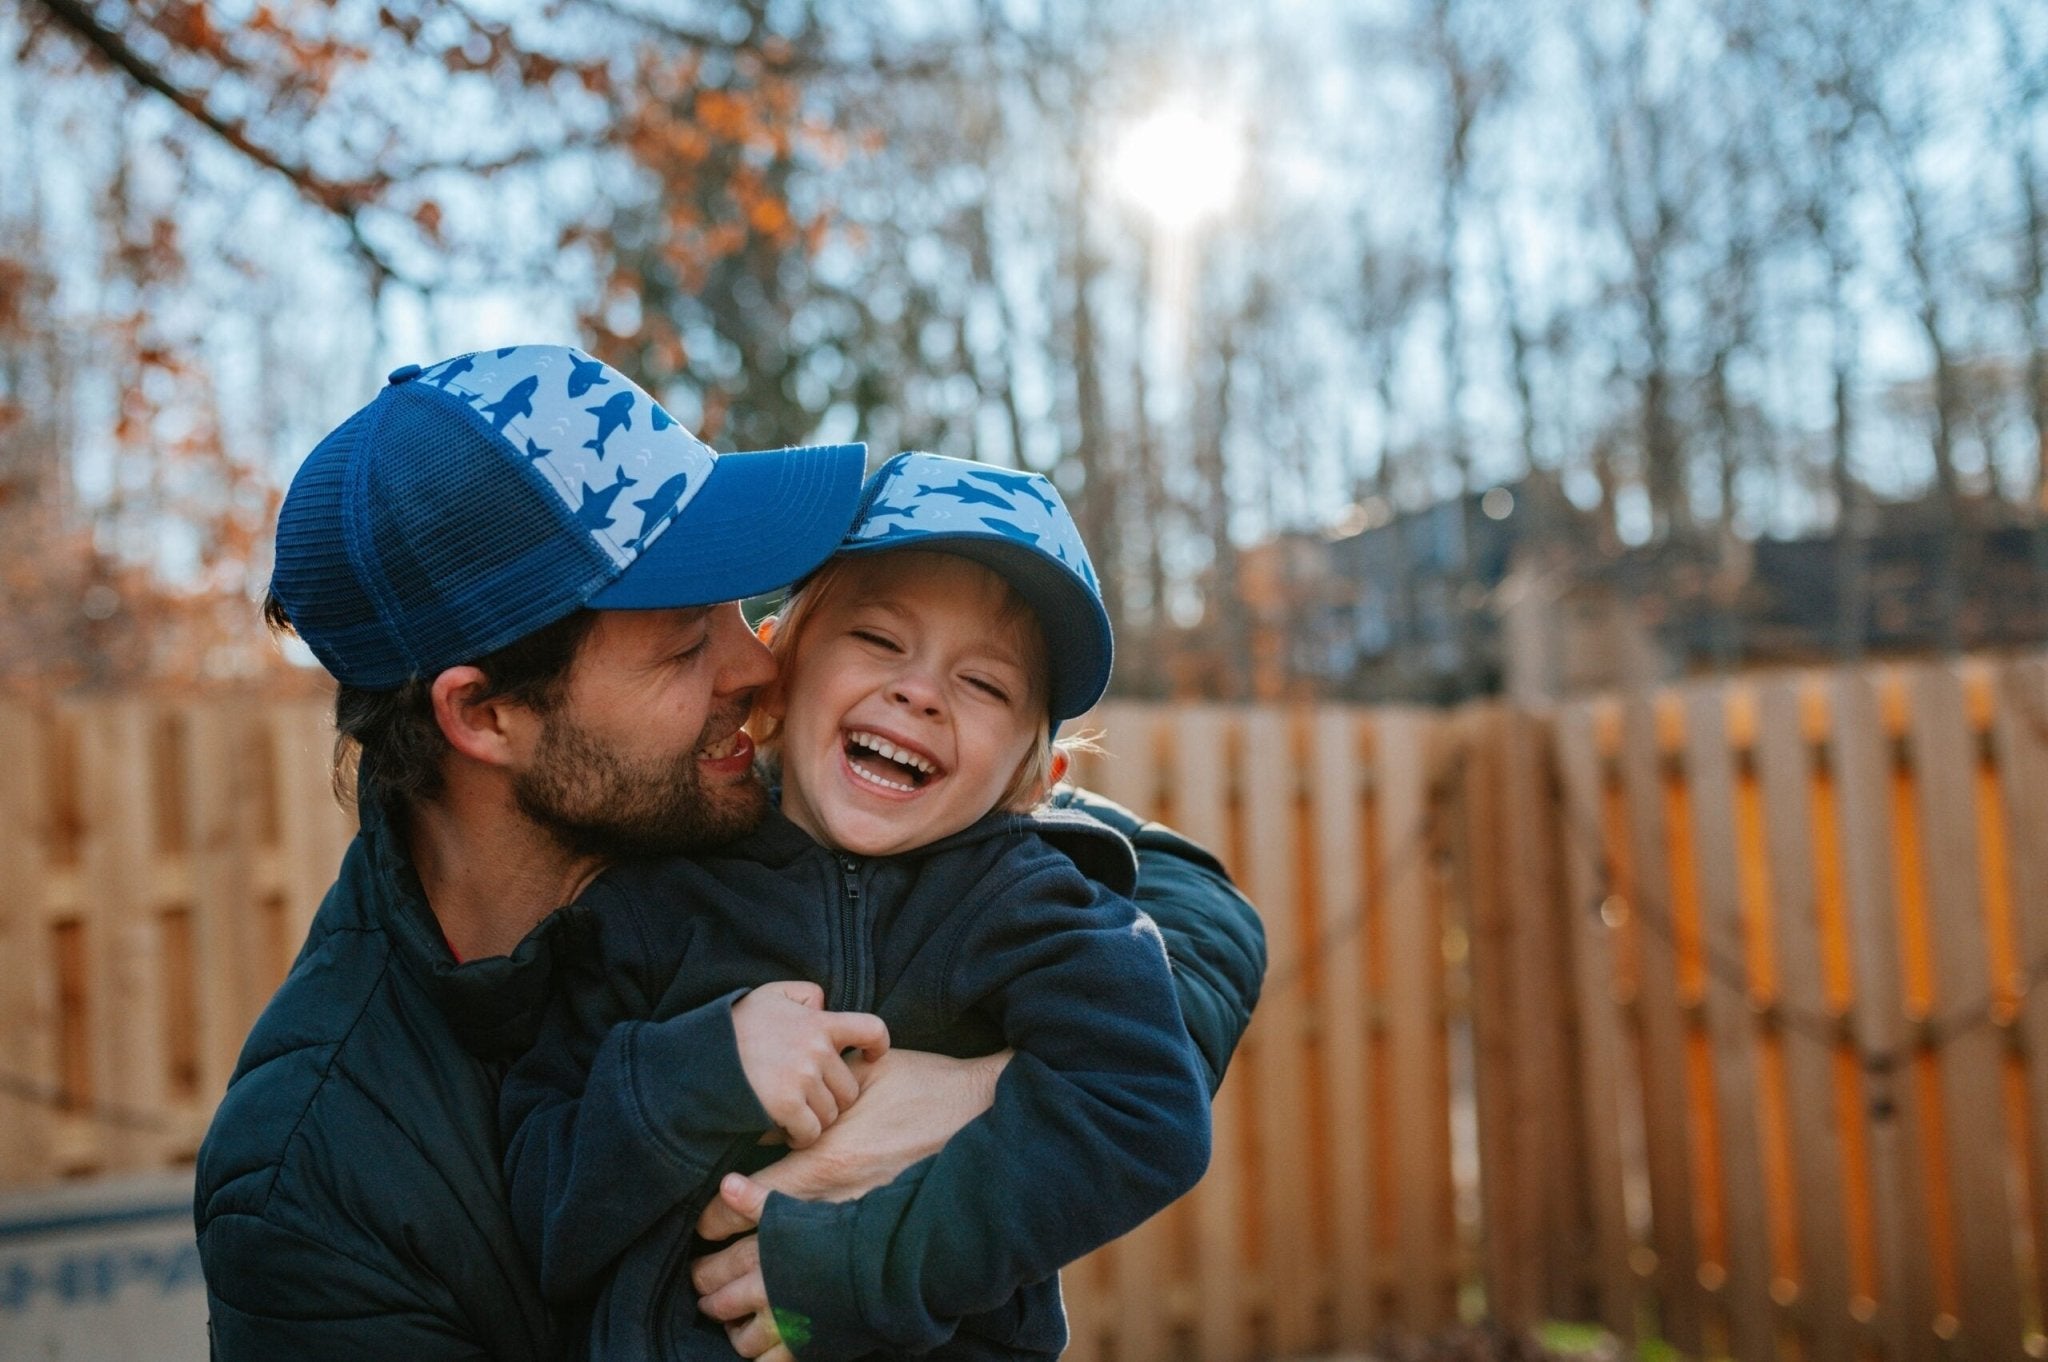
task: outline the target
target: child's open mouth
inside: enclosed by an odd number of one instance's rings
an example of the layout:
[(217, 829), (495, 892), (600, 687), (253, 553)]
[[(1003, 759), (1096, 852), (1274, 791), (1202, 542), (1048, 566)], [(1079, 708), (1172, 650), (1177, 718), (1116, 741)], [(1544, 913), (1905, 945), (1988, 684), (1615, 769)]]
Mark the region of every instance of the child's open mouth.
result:
[(915, 792), (941, 773), (935, 762), (871, 732), (856, 730), (847, 733), (843, 750), (849, 767), (857, 777), (876, 786), (896, 792)]

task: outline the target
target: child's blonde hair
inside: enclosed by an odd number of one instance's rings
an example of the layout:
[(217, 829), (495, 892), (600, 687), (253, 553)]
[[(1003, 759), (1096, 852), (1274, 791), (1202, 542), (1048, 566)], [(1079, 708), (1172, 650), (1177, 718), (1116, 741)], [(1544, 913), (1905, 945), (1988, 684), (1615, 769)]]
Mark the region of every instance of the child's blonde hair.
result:
[[(1049, 669), (1043, 631), (1035, 612), (999, 573), (976, 560), (937, 549), (905, 549), (896, 552), (943, 556), (981, 569), (1003, 586), (1005, 602), (999, 618), (1017, 629), (1027, 654), (1028, 702), (1038, 710), (1034, 739), (994, 807), (1005, 812), (1023, 812), (1042, 804), (1070, 769), (1074, 752), (1098, 750), (1086, 735), (1052, 740), (1048, 704)], [(761, 636), (781, 669), (786, 669), (812, 616), (837, 593), (845, 590), (852, 568), (851, 555), (835, 556), (794, 587), (780, 609), (760, 625)], [(779, 765), (781, 720), (757, 705), (748, 725), (760, 752), (771, 765)], [(890, 555), (861, 555), (867, 561)]]

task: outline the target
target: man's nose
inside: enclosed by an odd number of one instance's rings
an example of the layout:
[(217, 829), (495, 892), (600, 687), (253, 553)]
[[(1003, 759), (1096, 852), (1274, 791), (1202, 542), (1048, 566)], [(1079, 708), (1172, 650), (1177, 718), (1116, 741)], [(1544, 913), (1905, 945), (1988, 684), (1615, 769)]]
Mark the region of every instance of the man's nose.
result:
[(776, 674), (776, 664), (766, 645), (748, 628), (738, 605), (734, 604), (719, 613), (716, 624), (719, 664), (717, 675), (717, 693), (727, 695), (759, 689), (773, 680)]

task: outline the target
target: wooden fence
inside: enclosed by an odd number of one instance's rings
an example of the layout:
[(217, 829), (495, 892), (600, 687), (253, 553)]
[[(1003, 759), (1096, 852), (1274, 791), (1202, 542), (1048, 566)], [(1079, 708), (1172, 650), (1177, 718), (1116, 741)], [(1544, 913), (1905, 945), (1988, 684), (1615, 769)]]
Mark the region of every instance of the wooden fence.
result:
[[(1184, 1202), (1066, 1274), (1076, 1359), (1227, 1361), (1360, 1346), (1381, 1330), (1430, 1330), (1480, 1308), (1509, 1323), (1594, 1319), (1627, 1338), (1655, 1331), (1690, 1355), (1954, 1358), (2048, 1356), (2048, 991), (2031, 987), (2048, 971), (2048, 661), (1788, 674), (1531, 712), (1108, 706), (1094, 717), (1113, 755), (1083, 762), (1087, 783), (1216, 847), (1264, 915), (1272, 954), (1265, 997), (1217, 1104), (1213, 1169)], [(325, 716), (317, 703), (90, 701), (0, 709), (0, 952), (0, 1184), (188, 1160), (245, 1028), (284, 968), (349, 834), (326, 789)]]

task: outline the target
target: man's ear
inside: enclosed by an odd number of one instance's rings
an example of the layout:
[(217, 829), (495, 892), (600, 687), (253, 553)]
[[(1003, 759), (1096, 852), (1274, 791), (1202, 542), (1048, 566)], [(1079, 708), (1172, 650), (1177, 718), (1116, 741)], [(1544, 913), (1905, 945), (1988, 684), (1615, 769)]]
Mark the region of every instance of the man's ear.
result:
[(487, 765), (502, 766), (510, 764), (516, 755), (518, 726), (522, 717), (530, 714), (524, 707), (501, 697), (482, 698), (489, 682), (484, 672), (472, 665), (446, 669), (436, 676), (430, 689), (435, 720), (448, 744), (460, 754)]

